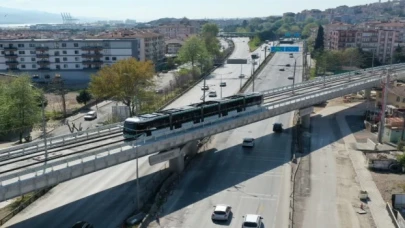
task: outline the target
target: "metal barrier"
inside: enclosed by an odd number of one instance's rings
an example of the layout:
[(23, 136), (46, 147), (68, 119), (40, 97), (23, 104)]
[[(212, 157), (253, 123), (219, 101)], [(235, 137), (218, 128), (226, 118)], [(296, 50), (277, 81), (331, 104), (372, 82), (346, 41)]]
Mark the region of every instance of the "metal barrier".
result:
[(245, 112), (237, 116), (231, 116), (218, 120), (199, 124), (192, 127), (174, 130), (138, 140), (136, 144), (124, 144), (98, 150), (46, 164), (46, 166), (34, 167), (18, 172), (0, 177), (1, 186), (0, 191), (0, 201), (6, 199), (37, 189), (45, 187), (102, 169), (157, 152), (169, 148), (177, 147), (183, 145), (189, 141), (200, 139), (212, 135), (262, 120), (304, 107), (310, 106), (326, 100), (334, 98), (366, 88), (370, 88), (374, 86), (379, 85), (382, 77), (376, 77), (333, 87), (329, 87), (323, 90), (301, 95), (290, 97), (280, 101), (263, 105), (261, 109)]
[[(119, 123), (115, 124), (107, 125), (85, 131), (81, 131), (70, 134), (63, 135), (47, 138), (47, 148), (50, 149), (56, 147), (87, 140), (109, 134), (113, 131), (116, 131), (122, 129), (123, 123)], [(16, 146), (3, 149), (0, 150), (0, 161), (4, 157), (9, 157), (15, 155), (24, 155), (24, 154), (37, 152), (43, 150), (45, 146), (44, 145), (43, 141), (39, 142), (32, 142)]]

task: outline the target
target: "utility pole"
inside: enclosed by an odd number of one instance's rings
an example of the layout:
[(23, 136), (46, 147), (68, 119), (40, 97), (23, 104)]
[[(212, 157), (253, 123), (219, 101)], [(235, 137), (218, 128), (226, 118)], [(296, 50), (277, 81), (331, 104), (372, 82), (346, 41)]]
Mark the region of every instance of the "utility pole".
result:
[(204, 79), (203, 92), (203, 104), (205, 102), (206, 92), (206, 78), (204, 75)]
[(41, 102), (42, 110), (42, 120), (43, 136), (44, 141), (45, 157), (45, 163), (47, 163), (48, 159), (47, 142), (47, 134), (46, 129), (45, 112), (45, 104), (44, 106), (45, 96), (43, 92), (42, 94)]
[[(141, 207), (140, 202), (140, 191), (139, 187), (140, 189), (139, 180), (139, 174), (138, 157), (138, 151), (136, 147), (135, 148), (136, 153), (136, 175), (137, 185), (136, 189), (137, 193), (136, 192), (137, 196), (137, 205), (138, 211), (139, 211)], [(136, 143), (135, 144), (135, 146), (138, 146), (136, 144)], [(137, 140), (134, 141), (136, 142)]]
[(294, 90), (295, 80), (296, 64), (296, 59), (293, 60), (295, 60), (294, 64), (293, 79), (292, 93), (294, 94)]
[(382, 143), (383, 134), (384, 130), (385, 122), (385, 117), (386, 105), (388, 90), (388, 83), (390, 82), (389, 77), (390, 79), (390, 72), (387, 72), (387, 75), (385, 79), (385, 83), (383, 83), (383, 95), (382, 106), (379, 130), (378, 135), (378, 142), (381, 143)]
[(252, 58), (252, 76), (251, 76), (253, 81), (252, 82), (252, 91), (253, 93), (255, 88), (255, 84), (254, 69), (254, 64), (255, 62)]

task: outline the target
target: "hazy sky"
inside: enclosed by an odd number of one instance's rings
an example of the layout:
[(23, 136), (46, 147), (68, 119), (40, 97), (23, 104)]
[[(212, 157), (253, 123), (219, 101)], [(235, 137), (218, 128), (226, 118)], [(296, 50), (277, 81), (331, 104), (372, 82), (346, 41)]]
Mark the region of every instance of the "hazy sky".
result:
[(135, 19), (139, 21), (145, 21), (165, 17), (176, 17), (201, 18), (223, 18), (246, 17), (259, 17), (273, 15), (280, 15), (285, 12), (298, 12), (305, 9), (323, 9), (346, 5), (350, 6), (375, 2), (378, 0), (0, 0), (0, 6), (13, 8), (45, 11), (54, 13), (69, 12), (72, 16), (79, 17), (98, 17), (110, 19)]

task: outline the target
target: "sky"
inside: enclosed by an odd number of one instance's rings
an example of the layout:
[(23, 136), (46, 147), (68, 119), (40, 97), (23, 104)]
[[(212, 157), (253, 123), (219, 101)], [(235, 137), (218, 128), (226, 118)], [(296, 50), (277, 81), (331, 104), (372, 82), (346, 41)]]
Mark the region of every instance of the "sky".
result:
[[(121, 20), (122, 19), (134, 19), (138, 21), (148, 21), (164, 17), (186, 17), (191, 19), (214, 18), (228, 18), (263, 17), (273, 15), (281, 15), (285, 12), (299, 12), (305, 9), (318, 9), (322, 10), (339, 6), (344, 5), (352, 6), (376, 2), (378, 0), (0, 0), (0, 7), (5, 7), (30, 10), (44, 11), (54, 13), (68, 12), (75, 17), (92, 17)], [(388, 0), (382, 0), (383, 3)]]

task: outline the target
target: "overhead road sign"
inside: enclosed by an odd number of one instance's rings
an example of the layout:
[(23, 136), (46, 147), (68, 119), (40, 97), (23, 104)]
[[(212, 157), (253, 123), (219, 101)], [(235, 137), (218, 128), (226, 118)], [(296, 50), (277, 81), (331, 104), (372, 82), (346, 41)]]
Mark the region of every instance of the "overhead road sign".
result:
[(248, 60), (247, 62), (247, 59), (228, 59), (227, 62), (227, 64), (247, 64)]
[(159, 163), (164, 162), (177, 157), (181, 155), (181, 151), (178, 147), (177, 149), (167, 151), (158, 153), (158, 154), (150, 156), (149, 159), (149, 163), (151, 166)]
[(297, 46), (278, 46), (274, 47), (271, 47), (271, 52), (299, 52), (299, 47)]

